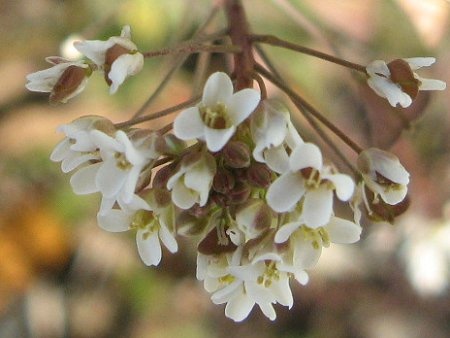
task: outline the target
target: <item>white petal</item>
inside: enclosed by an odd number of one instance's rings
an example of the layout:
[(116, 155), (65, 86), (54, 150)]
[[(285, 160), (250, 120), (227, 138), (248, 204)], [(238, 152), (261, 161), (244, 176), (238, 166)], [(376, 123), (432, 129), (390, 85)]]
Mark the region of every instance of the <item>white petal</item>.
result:
[(406, 58), (402, 60), (405, 60), (407, 62), (412, 70), (416, 70), (420, 68), (425, 66), (429, 66), (435, 63), (436, 59), (433, 57), (415, 57), (413, 58)]
[(303, 195), (305, 191), (304, 182), (301, 176), (295, 173), (287, 173), (282, 175), (273, 182), (269, 188), (267, 192), (266, 199), (269, 205), (274, 211), (279, 212), (284, 212), (292, 210), (297, 202), (298, 202)]
[(139, 254), (144, 263), (148, 266), (152, 266), (152, 265), (156, 266), (161, 262), (162, 253), (160, 244), (159, 239), (156, 233), (153, 233), (147, 236), (146, 237), (147, 229), (140, 230), (140, 228), (137, 232), (136, 237), (137, 246)]
[(97, 215), (97, 219), (99, 226), (103, 229), (107, 231), (114, 232), (121, 232), (129, 230), (129, 227), (132, 220), (133, 214), (127, 213), (122, 210), (112, 209), (105, 213), (99, 214)]
[(121, 195), (125, 203), (129, 203), (132, 199), (135, 192), (140, 173), (141, 173), (141, 167), (134, 166), (131, 170), (128, 171), (128, 176), (127, 174), (126, 179), (121, 189)]
[(379, 191), (380, 195), (384, 201), (388, 204), (393, 205), (395, 205), (402, 201), (406, 196), (407, 192), (407, 187), (403, 185), (401, 186), (400, 186), (395, 189), (390, 189), (386, 191), (381, 187)]
[(126, 180), (127, 176), (127, 172), (118, 168), (115, 160), (113, 159), (103, 162), (103, 165), (99, 169), (95, 181), (96, 185), (104, 196), (110, 198), (116, 196), (124, 184)]
[(354, 190), (354, 183), (350, 176), (343, 174), (333, 174), (331, 175), (323, 175), (322, 178), (331, 181), (335, 187), (336, 194), (338, 198), (342, 201), (346, 201), (350, 199), (352, 197)]
[(173, 187), (172, 194), (172, 200), (176, 206), (177, 206), (182, 209), (188, 209), (192, 207), (197, 201), (198, 200), (198, 196), (197, 192), (194, 191), (185, 187), (185, 186), (181, 181), (181, 180), (176, 181), (176, 182)]
[(446, 83), (443, 81), (438, 80), (434, 79), (428, 79), (420, 77), (419, 80), (420, 80), (420, 84), (419, 89), (422, 90), (445, 90), (446, 88)]
[(100, 167), (102, 163), (97, 163), (82, 168), (73, 174), (70, 180), (70, 183), (74, 192), (74, 193), (82, 195), (97, 192), (100, 190), (96, 187), (95, 178)]
[(232, 95), (226, 104), (227, 110), (228, 115), (233, 124), (233, 125), (237, 126), (249, 116), (255, 109), (258, 105), (260, 100), (260, 93), (254, 89), (246, 88)]
[(91, 40), (84, 41), (77, 41), (73, 44), (76, 49), (83, 54), (88, 58), (93, 61), (96, 65), (101, 66), (105, 63), (105, 56), (106, 50), (113, 46), (114, 43), (109, 41)]
[(203, 168), (199, 168), (199, 170), (191, 170), (185, 173), (184, 179), (184, 183), (187, 188), (197, 192), (200, 198), (199, 201), (200, 206), (205, 205), (208, 199), (211, 185), (212, 183), (213, 174), (209, 171), (207, 167)]
[(276, 233), (274, 240), (275, 243), (283, 243), (287, 241), (293, 232), (297, 230), (301, 225), (301, 223), (299, 222), (291, 222), (285, 224), (281, 227), (279, 229)]
[(332, 214), (333, 196), (332, 191), (325, 186), (320, 186), (319, 188), (307, 191), (305, 195), (303, 207), (303, 212), (302, 216), (306, 225), (312, 228), (317, 228), (324, 225), (328, 223)]
[(288, 276), (282, 275), (279, 281), (272, 283), (270, 290), (274, 295), (279, 303), (284, 306), (289, 306), (287, 307), (291, 308), (293, 304), (293, 298), (289, 283), (289, 278), (286, 277)]
[(348, 244), (353, 243), (359, 241), (362, 230), (361, 226), (350, 221), (340, 218), (336, 217), (332, 217), (329, 223), (326, 227), (326, 231), (328, 232), (331, 242), (338, 244)]
[(93, 130), (89, 133), (93, 143), (98, 147), (99, 147), (102, 153), (102, 154), (106, 152), (123, 152), (125, 147), (112, 137), (98, 130)]
[(88, 161), (93, 160), (99, 160), (98, 155), (89, 153), (88, 153), (83, 155), (79, 154), (78, 155), (78, 156), (73, 157), (64, 159), (61, 164), (61, 170), (65, 173), (69, 172), (73, 170), (82, 164)]
[(283, 145), (278, 147), (271, 148), (264, 151), (265, 159), (266, 163), (270, 169), (280, 174), (286, 173), (289, 169), (289, 157), (286, 150)]
[(58, 162), (63, 160), (67, 155), (70, 151), (70, 147), (71, 143), (69, 139), (68, 138), (64, 138), (63, 140), (59, 142), (52, 152), (50, 156), (50, 159), (55, 162)]
[(237, 322), (244, 321), (242, 320), (246, 319), (256, 303), (244, 294), (241, 295), (237, 295), (230, 300), (227, 304), (225, 310), (225, 315), (229, 318)]
[(259, 306), (264, 315), (272, 321), (274, 321), (276, 318), (276, 313), (271, 303), (258, 303)]
[(183, 111), (175, 118), (173, 127), (173, 131), (176, 137), (182, 140), (190, 140), (204, 137), (203, 136), (205, 126), (200, 116), (199, 108), (195, 107), (191, 107)]
[(203, 91), (202, 104), (209, 106), (213, 106), (219, 103), (226, 103), (233, 93), (233, 86), (231, 80), (228, 75), (222, 72), (216, 72), (209, 77), (206, 83)]
[(114, 94), (127, 77), (131, 75), (134, 75), (141, 71), (143, 67), (144, 61), (143, 55), (140, 53), (136, 53), (134, 54), (124, 54), (119, 57), (112, 63), (110, 72), (108, 73), (108, 77), (112, 82), (110, 89), (110, 94)]
[(212, 152), (216, 152), (222, 149), (232, 136), (235, 132), (236, 128), (235, 126), (231, 126), (230, 128), (226, 129), (213, 129), (206, 126), (204, 130), (205, 134), (205, 138), (207, 145), (208, 149)]
[(290, 170), (295, 171), (306, 168), (314, 168), (320, 170), (322, 167), (323, 162), (322, 161), (322, 155), (320, 150), (318, 146), (314, 144), (310, 143), (302, 143), (295, 148), (290, 157)]
[(308, 274), (304, 271), (298, 271), (294, 273), (296, 281), (302, 285), (306, 285), (308, 283), (309, 279), (309, 278)]
[(386, 77), (390, 77), (390, 71), (385, 61), (381, 60), (376, 60), (372, 62), (365, 68), (370, 76), (380, 76), (377, 74), (383, 75)]
[(302, 270), (314, 267), (317, 263), (320, 257), (322, 251), (322, 247), (321, 243), (317, 249), (313, 247), (311, 242), (303, 240), (298, 240), (295, 247), (294, 254), (294, 263), (297, 268)]
[(165, 226), (161, 226), (159, 230), (159, 235), (161, 240), (165, 246), (171, 253), (175, 253), (178, 249), (178, 245), (174, 237), (170, 232)]

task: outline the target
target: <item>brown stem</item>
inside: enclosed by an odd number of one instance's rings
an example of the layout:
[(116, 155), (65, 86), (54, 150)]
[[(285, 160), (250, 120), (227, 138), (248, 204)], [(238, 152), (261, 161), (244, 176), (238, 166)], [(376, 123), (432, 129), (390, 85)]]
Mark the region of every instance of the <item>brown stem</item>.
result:
[(296, 44), (283, 40), (271, 35), (252, 35), (251, 38), (253, 42), (259, 42), (269, 44), (273, 46), (281, 47), (319, 58), (354, 70), (367, 74), (366, 67), (352, 62), (347, 61), (325, 53)]
[(251, 88), (253, 82), (252, 75), (254, 71), (254, 60), (252, 52), (252, 42), (249, 38), (249, 34), (248, 25), (245, 12), (240, 0), (224, 0), (225, 4), (225, 10), (228, 23), (229, 33), (233, 45), (241, 47), (241, 53), (234, 54), (234, 70), (236, 78), (236, 91), (245, 88)]
[(188, 106), (194, 104), (200, 100), (200, 95), (189, 100), (183, 102), (179, 104), (168, 108), (158, 112), (148, 115), (134, 118), (130, 120), (123, 122), (115, 124), (115, 127), (118, 129), (125, 128), (137, 124), (155, 119), (168, 115)]
[(239, 46), (229, 45), (208, 45), (200, 43), (193, 41), (195, 42), (188, 42), (174, 48), (166, 48), (159, 50), (155, 51), (151, 51), (142, 53), (145, 58), (155, 57), (167, 55), (172, 54), (176, 54), (189, 53), (187, 54), (204, 52), (217, 53), (237, 53), (241, 52), (241, 48)]

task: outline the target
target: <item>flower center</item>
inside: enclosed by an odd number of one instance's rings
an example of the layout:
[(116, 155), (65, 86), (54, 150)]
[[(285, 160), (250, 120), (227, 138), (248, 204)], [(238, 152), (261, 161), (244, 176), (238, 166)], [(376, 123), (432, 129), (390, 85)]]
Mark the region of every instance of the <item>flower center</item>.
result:
[(232, 125), (227, 112), (227, 107), (222, 103), (218, 102), (218, 103), (212, 106), (200, 106), (199, 109), (202, 120), (207, 126), (213, 129), (227, 129)]
[(276, 267), (276, 263), (272, 261), (270, 262), (266, 262), (266, 266), (264, 271), (262, 275), (258, 276), (257, 281), (257, 283), (264, 286), (265, 287), (270, 287), (273, 281), (279, 281), (280, 278), (278, 269)]
[(115, 156), (116, 162), (116, 166), (123, 171), (130, 170), (133, 166), (127, 159), (124, 153), (116, 153)]
[(313, 229), (306, 226), (302, 226), (301, 229), (301, 234), (305, 241), (310, 241), (314, 249), (320, 249), (321, 246), (325, 247), (329, 247), (330, 243), (331, 243), (329, 235), (327, 231), (322, 227), (316, 228), (318, 229)]

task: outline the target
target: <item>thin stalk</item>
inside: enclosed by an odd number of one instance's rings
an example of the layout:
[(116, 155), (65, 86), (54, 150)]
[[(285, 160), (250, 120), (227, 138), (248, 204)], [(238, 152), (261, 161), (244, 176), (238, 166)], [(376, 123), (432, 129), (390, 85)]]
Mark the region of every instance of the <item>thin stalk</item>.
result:
[[(168, 72), (164, 77), (162, 81), (155, 90), (133, 116), (132, 118), (138, 117), (144, 113), (148, 108), (164, 89), (170, 81), (176, 72), (186, 60), (188, 56), (181, 54), (175, 60), (173, 65)], [(220, 8), (218, 5), (215, 5), (210, 12), (208, 16), (202, 25), (198, 29), (194, 34), (194, 38), (198, 37), (200, 41), (201, 35), (202, 35), (218, 13)], [(226, 33), (224, 30), (218, 32), (214, 34), (208, 35), (207, 38), (214, 37), (215, 40), (218, 36), (222, 36)], [(201, 40), (204, 41), (209, 41), (207, 40)]]
[(349, 68), (363, 73), (367, 74), (365, 66), (358, 64), (345, 60), (339, 58), (316, 50), (293, 43), (280, 39), (278, 37), (270, 35), (253, 35), (249, 38), (254, 42), (267, 44), (288, 49), (312, 56)]
[(159, 118), (173, 113), (181, 109), (192, 105), (196, 103), (200, 100), (200, 95), (189, 100), (183, 102), (179, 104), (154, 113), (149, 115), (133, 118), (127, 121), (115, 124), (115, 127), (118, 129), (125, 128), (137, 124), (145, 122)]
[(166, 48), (159, 50), (142, 53), (145, 58), (156, 57), (167, 55), (182, 54), (188, 54), (204, 52), (215, 53), (240, 53), (242, 49), (238, 46), (230, 45), (212, 45), (204, 44), (194, 41), (190, 41), (178, 46), (173, 48)]

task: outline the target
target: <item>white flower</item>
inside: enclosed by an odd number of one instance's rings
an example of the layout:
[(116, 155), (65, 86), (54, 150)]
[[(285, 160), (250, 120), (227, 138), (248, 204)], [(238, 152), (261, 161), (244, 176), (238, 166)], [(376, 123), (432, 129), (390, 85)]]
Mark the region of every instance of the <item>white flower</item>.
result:
[(394, 205), (402, 201), (405, 197), (407, 193), (407, 186), (409, 182), (409, 174), (401, 164), (399, 160), (395, 155), (377, 148), (370, 148), (360, 152), (357, 162), (357, 166), (363, 177), (365, 185), (375, 194), (375, 200), (378, 195), (388, 204)]
[(66, 103), (68, 100), (77, 95), (85, 88), (89, 77), (92, 71), (89, 66), (83, 61), (72, 61), (58, 57), (47, 57), (46, 61), (54, 65), (47, 69), (30, 74), (26, 77), (27, 81), (26, 88), (31, 91), (40, 92), (49, 92), (50, 96), (49, 99), (51, 103)]
[(322, 165), (322, 156), (319, 148), (315, 145), (311, 143), (302, 143), (294, 150), (289, 158), (289, 170), (276, 179), (268, 189), (266, 197), (268, 203), (271, 208), (277, 212), (283, 212), (292, 211), (300, 200), (304, 197), (302, 208), (302, 217), (306, 225), (312, 228), (316, 228), (324, 225), (328, 223), (333, 212), (333, 191), (335, 191), (338, 198), (343, 201), (347, 201), (352, 196), (354, 188), (353, 180), (345, 174), (333, 173), (330, 168)]
[(143, 262), (149, 266), (156, 266), (161, 262), (162, 252), (160, 240), (171, 253), (175, 253), (178, 249), (178, 245), (174, 236), (175, 223), (174, 210), (173, 205), (166, 203), (162, 206), (153, 201), (149, 200), (149, 203), (138, 196), (134, 195), (130, 203), (124, 204), (119, 200), (120, 209), (110, 209), (102, 213), (98, 213), (97, 218), (100, 227), (107, 231), (116, 232), (126, 231), (132, 229), (136, 229), (136, 241), (139, 254)]
[(225, 315), (237, 322), (244, 320), (249, 314), (256, 303), (260, 308), (265, 316), (272, 320), (276, 320), (276, 314), (272, 304), (279, 303), (290, 308), (293, 306), (293, 299), (289, 283), (289, 273), (285, 271), (278, 269), (277, 265), (282, 263), (280, 256), (273, 254), (257, 257), (251, 262), (242, 263), (242, 254), (243, 248), (241, 245), (234, 253), (220, 256), (206, 256), (199, 254), (198, 263), (201, 267), (197, 273), (197, 277), (204, 280), (204, 285), (206, 290), (212, 293), (211, 299), (216, 304), (222, 304), (226, 302)]
[(200, 207), (204, 206), (208, 200), (210, 191), (215, 173), (216, 173), (216, 165), (214, 157), (208, 153), (200, 153), (190, 156), (185, 156), (182, 161), (179, 170), (167, 181), (167, 189), (172, 191), (172, 201), (179, 207), (183, 209), (189, 209), (196, 203), (198, 203)]
[(75, 48), (82, 53), (88, 58), (92, 60), (96, 65), (105, 71), (105, 79), (110, 86), (110, 93), (114, 94), (127, 77), (136, 74), (141, 71), (144, 63), (144, 57), (138, 50), (136, 45), (131, 40), (130, 26), (124, 26), (120, 36), (110, 37), (107, 41), (93, 40), (79, 41), (74, 43)]
[(95, 130), (101, 130), (112, 133), (114, 131), (114, 127), (111, 121), (99, 116), (83, 116), (68, 124), (59, 126), (57, 130), (65, 134), (66, 136), (54, 149), (50, 156), (51, 161), (61, 162), (61, 168), (64, 173), (70, 172), (86, 162), (93, 161), (97, 161), (101, 160), (97, 145), (93, 141), (91, 138), (90, 131)]
[(405, 108), (411, 105), (419, 90), (444, 90), (446, 87), (446, 83), (439, 80), (423, 78), (413, 71), (425, 66), (429, 66), (435, 62), (435, 58), (431, 57), (415, 57), (417, 58), (397, 59), (388, 64), (384, 61), (380, 60), (376, 60), (369, 64), (366, 68), (369, 77), (367, 81), (369, 86), (380, 96), (386, 98), (394, 108), (398, 104)]
[(231, 80), (226, 73), (216, 72), (209, 77), (205, 85), (201, 102), (198, 106), (189, 108), (181, 112), (176, 118), (174, 122), (174, 135), (183, 140), (188, 140), (199, 139), (205, 141), (209, 150), (213, 152), (219, 151), (225, 145), (235, 132), (238, 125), (242, 122), (254, 111), (258, 104), (260, 99), (260, 93), (253, 89), (247, 88), (239, 91), (233, 94), (233, 86)]
[(289, 167), (289, 157), (286, 146), (291, 150), (295, 149), (297, 145), (303, 143), (303, 141), (290, 120), (289, 111), (283, 106), (276, 101), (265, 100), (262, 108), (254, 113), (251, 118), (250, 124), (253, 141), (255, 142), (255, 147), (253, 151), (253, 156), (256, 161), (265, 163), (273, 170), (278, 173), (283, 173), (287, 171)]
[(102, 162), (98, 163), (96, 170), (84, 173), (78, 179), (75, 186), (81, 182), (85, 185), (90, 184), (94, 185), (103, 194), (102, 207), (103, 211), (111, 208), (116, 200), (120, 200), (126, 203), (130, 203), (134, 195), (137, 183), (140, 175), (143, 169), (159, 156), (155, 149), (157, 134), (150, 134), (132, 141), (124, 131), (118, 130), (115, 134), (115, 138), (97, 130), (93, 130), (90, 134), (91, 138), (99, 149)]
[(317, 263), (322, 251), (322, 247), (328, 247), (330, 243), (345, 244), (356, 243), (360, 238), (362, 229), (360, 225), (344, 219), (332, 216), (329, 222), (322, 227), (313, 229), (303, 224), (300, 216), (299, 220), (287, 223), (280, 227), (275, 236), (274, 243), (283, 243), (289, 240), (290, 247), (293, 252), (293, 265), (298, 269), (307, 269), (311, 268)]

